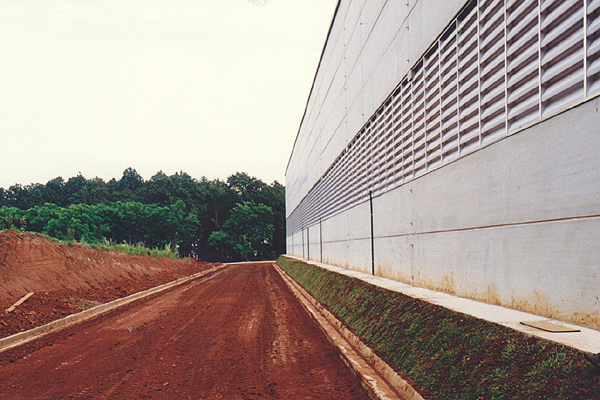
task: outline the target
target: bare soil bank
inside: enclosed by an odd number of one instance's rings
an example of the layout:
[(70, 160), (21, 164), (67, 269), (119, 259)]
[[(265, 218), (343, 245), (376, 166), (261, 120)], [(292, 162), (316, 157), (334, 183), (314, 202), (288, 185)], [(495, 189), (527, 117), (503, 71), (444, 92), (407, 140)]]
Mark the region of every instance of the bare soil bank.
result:
[[(100, 303), (104, 303), (143, 290), (210, 268), (213, 264), (188, 260), (178, 260), (145, 256), (135, 256), (116, 251), (97, 250), (86, 246), (61, 244), (39, 235), (10, 230), (0, 231), (0, 338), (38, 326)], [(36, 293), (11, 313), (4, 312), (7, 308), (28, 292)]]

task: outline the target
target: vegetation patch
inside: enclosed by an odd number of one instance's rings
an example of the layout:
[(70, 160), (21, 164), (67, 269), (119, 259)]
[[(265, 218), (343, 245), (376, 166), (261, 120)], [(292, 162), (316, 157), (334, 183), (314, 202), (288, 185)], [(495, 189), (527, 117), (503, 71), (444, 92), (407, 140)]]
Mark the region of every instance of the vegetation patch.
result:
[(115, 243), (141, 243), (144, 247), (162, 249), (168, 244), (183, 257), (217, 261), (263, 260), (272, 259), (285, 250), (285, 187), (276, 181), (269, 185), (245, 173), (237, 173), (228, 177), (226, 181), (193, 178), (182, 171), (169, 176), (160, 171), (146, 182), (133, 168), (126, 168), (120, 180), (112, 179), (107, 182), (99, 178), (87, 179), (80, 174), (65, 181), (61, 176), (51, 180), (45, 184), (13, 185), (6, 190), (0, 187), (0, 228), (42, 233), (62, 241), (101, 244), (105, 239)]
[(62, 240), (43, 233), (9, 230), (0, 230), (0, 235), (9, 238), (11, 237), (11, 232), (16, 235), (30, 235), (42, 237), (63, 245), (74, 246), (82, 246), (92, 248), (97, 250), (118, 251), (132, 255), (147, 255), (160, 258), (168, 258), (179, 259), (180, 256), (178, 252), (173, 249), (170, 243), (165, 244), (163, 247), (156, 247), (150, 248), (141, 243), (134, 244), (130, 244), (126, 242), (120, 243), (116, 243), (110, 240), (104, 238), (98, 243), (89, 244), (84, 241), (78, 242), (74, 240)]
[(280, 257), (277, 264), (341, 320), (395, 370), (406, 379), (426, 398), (445, 400), (512, 399), (579, 399), (588, 400), (600, 398), (600, 371), (585, 360), (578, 351), (565, 346), (530, 337), (502, 326), (482, 320), (372, 285), (365, 282), (284, 257)]
[(72, 296), (68, 298), (68, 304), (72, 307), (78, 310), (82, 311), (90, 309), (99, 305), (103, 304), (103, 303), (99, 301), (80, 298), (79, 298)]
[(165, 244), (162, 248), (159, 247), (149, 248), (140, 243), (135, 244), (123, 243), (114, 243), (105, 239), (100, 243), (91, 245), (91, 247), (100, 250), (114, 250), (133, 255), (146, 255), (163, 258), (171, 258), (175, 259), (179, 258), (179, 253), (173, 249), (170, 243)]

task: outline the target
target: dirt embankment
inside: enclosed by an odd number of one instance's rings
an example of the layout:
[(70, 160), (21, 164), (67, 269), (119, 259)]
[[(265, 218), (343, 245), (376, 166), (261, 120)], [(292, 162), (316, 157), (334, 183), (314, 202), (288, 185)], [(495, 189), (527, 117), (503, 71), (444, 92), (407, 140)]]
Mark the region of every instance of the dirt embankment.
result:
[[(0, 338), (32, 328), (92, 306), (126, 296), (212, 267), (214, 264), (189, 260), (178, 260), (145, 256), (135, 256), (116, 251), (97, 250), (85, 246), (61, 244), (41, 236), (12, 230), (0, 231)], [(36, 293), (9, 314), (5, 310), (28, 292)]]

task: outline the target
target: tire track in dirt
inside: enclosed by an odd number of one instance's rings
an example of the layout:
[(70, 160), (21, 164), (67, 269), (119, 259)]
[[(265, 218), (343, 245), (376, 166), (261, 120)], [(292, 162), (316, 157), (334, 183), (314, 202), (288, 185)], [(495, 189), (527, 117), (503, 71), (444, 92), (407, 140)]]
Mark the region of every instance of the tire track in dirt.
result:
[(85, 399), (254, 399), (263, 398), (286, 399), (367, 399), (357, 378), (350, 373), (314, 322), (289, 291), (270, 263), (231, 266), (204, 278), (132, 304), (102, 317), (46, 337), (27, 345), (0, 354), (0, 399), (40, 398)]

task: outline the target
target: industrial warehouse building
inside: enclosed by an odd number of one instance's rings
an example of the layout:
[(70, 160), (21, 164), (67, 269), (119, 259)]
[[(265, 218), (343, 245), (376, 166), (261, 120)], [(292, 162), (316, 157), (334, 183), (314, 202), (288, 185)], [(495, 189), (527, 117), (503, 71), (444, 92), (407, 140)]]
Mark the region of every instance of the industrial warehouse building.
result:
[(418, 286), (439, 290), (600, 329), (600, 0), (341, 0), (337, 6), (286, 172), (287, 254), (387, 277)]

